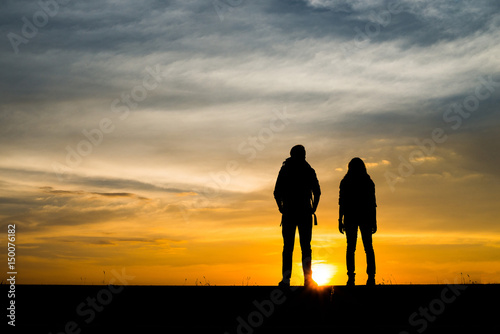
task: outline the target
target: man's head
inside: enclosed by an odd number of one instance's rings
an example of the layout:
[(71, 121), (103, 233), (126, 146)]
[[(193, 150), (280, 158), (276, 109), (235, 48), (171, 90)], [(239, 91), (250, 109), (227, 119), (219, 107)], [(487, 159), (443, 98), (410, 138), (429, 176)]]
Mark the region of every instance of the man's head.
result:
[(294, 159), (303, 160), (305, 160), (306, 156), (306, 152), (304, 146), (300, 145), (293, 146), (290, 152), (290, 156)]

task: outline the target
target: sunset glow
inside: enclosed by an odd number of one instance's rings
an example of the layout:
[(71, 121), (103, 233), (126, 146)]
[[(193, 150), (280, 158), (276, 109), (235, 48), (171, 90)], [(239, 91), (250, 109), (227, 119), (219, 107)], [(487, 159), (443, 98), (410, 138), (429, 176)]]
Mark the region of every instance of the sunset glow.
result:
[[(48, 22), (26, 38), (24, 24), (42, 10), (38, 1), (6, 1), (0, 4), (4, 36), (1, 49), (0, 150), (0, 224), (2, 238), (1, 257), (7, 259), (7, 225), (16, 224), (16, 256), (19, 284), (104, 284), (113, 279), (113, 272), (126, 271), (136, 285), (277, 285), (281, 278), (281, 215), (272, 194), (281, 165), (295, 144), (305, 145), (306, 159), (316, 171), (322, 193), (317, 212), (318, 224), (312, 228), (313, 278), (321, 285), (346, 284), (346, 239), (338, 230), (338, 187), (353, 156), (362, 158), (376, 187), (378, 232), (373, 236), (378, 284), (431, 284), (457, 280), (481, 283), (500, 283), (500, 36), (499, 1), (397, 1), (395, 8), (390, 1), (339, 1), (319, 0), (281, 1), (235, 1), (215, 9), (212, 1), (125, 1), (69, 2), (47, 17)], [(303, 285), (300, 245), (297, 235), (293, 257), (292, 285)], [(366, 281), (366, 260), (360, 236), (356, 253), (356, 283)]]
[(332, 280), (334, 275), (336, 274), (336, 267), (330, 264), (318, 263), (317, 264), (313, 264), (313, 278), (316, 283), (321, 286), (324, 285), (329, 285), (333, 284)]

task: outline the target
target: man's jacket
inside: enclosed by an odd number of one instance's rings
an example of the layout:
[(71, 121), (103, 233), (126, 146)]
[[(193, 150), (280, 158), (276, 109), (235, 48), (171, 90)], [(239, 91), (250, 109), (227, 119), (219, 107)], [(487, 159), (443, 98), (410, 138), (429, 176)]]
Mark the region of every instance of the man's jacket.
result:
[(321, 193), (319, 183), (315, 171), (305, 160), (288, 158), (283, 163), (277, 179), (274, 191), (274, 196), (277, 202), (282, 204), (282, 213), (289, 214), (312, 214), (312, 204), (314, 198), (319, 198)]

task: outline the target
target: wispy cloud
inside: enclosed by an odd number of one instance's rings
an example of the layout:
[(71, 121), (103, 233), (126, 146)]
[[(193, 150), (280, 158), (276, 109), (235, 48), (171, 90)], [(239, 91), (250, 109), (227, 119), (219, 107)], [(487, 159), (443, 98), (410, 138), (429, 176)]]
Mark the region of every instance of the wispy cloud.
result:
[[(248, 1), (225, 14), (222, 22), (210, 1), (70, 1), (30, 36), (23, 36), (23, 27), (41, 7), (36, 1), (1, 2), (0, 85), (0, 214), (1, 224), (18, 223), (29, 240), (25, 246), (31, 249), (48, 247), (40, 256), (67, 251), (70, 256), (81, 256), (86, 264), (99, 255), (100, 247), (117, 248), (102, 263), (112, 263), (126, 247), (143, 252), (152, 249), (182, 253), (186, 262), (202, 266), (204, 253), (211, 254), (218, 265), (226, 262), (216, 253), (235, 246), (232, 239), (252, 248), (251, 237), (275, 233), (279, 244), (272, 190), (280, 166), (294, 144), (303, 143), (322, 186), (323, 198), (318, 211), (328, 234), (336, 217), (338, 185), (352, 156), (363, 157), (376, 184), (382, 232), (401, 233), (453, 231), (466, 234), (479, 229), (497, 234), (499, 162), (500, 120), (498, 113), (500, 73), (499, 2), (486, 0), (393, 1), (287, 0)], [(58, 177), (53, 164), (65, 164), (69, 148), (76, 151), (91, 130), (100, 128), (103, 119), (111, 119), (115, 127), (90, 151), (81, 149), (86, 157)], [(387, 171), (399, 176), (402, 162), (426, 145), (434, 129), (442, 129), (447, 140), (434, 146), (431, 154), (414, 156), (414, 171), (399, 179), (394, 194), (385, 177)], [(446, 114), (452, 104), (465, 103), (485, 80), (491, 80), (490, 88), (480, 87), (480, 93), (492, 93), (471, 113)], [(162, 82), (143, 99), (130, 100), (134, 88), (143, 85), (147, 66), (160, 69)], [(127, 103), (136, 104), (124, 120), (110, 107), (117, 97)], [(15, 53), (8, 33), (14, 33), (26, 39)], [(286, 122), (273, 124), (278, 131), (269, 130), (277, 111), (288, 114)], [(175, 240), (191, 240), (185, 251), (167, 245)], [(154, 254), (153, 258), (180, 267), (182, 261)], [(86, 242), (92, 250), (85, 256), (82, 247)], [(245, 257), (243, 245), (236, 253)], [(57, 246), (48, 246), (51, 236)], [(460, 127), (452, 128), (459, 116)]]

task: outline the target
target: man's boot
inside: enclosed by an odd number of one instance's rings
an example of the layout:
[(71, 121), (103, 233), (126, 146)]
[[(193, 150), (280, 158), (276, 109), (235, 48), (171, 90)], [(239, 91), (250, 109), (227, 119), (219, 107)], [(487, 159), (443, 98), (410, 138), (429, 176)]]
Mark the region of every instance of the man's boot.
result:
[(304, 282), (304, 286), (309, 288), (313, 288), (318, 286), (318, 284), (313, 280), (312, 276), (306, 276)]
[(290, 286), (290, 279), (288, 278), (284, 278), (279, 282), (278, 286), (281, 288), (289, 288)]
[(346, 286), (351, 287), (355, 286), (355, 273), (348, 273), (348, 282), (347, 280)]
[(307, 287), (316, 287), (319, 285), (313, 280), (312, 275), (312, 269), (310, 257), (302, 260), (304, 279), (304, 286)]
[(290, 287), (291, 270), (286, 266), (284, 264), (282, 272), (282, 279), (279, 283), (278, 286), (282, 288), (286, 288)]

